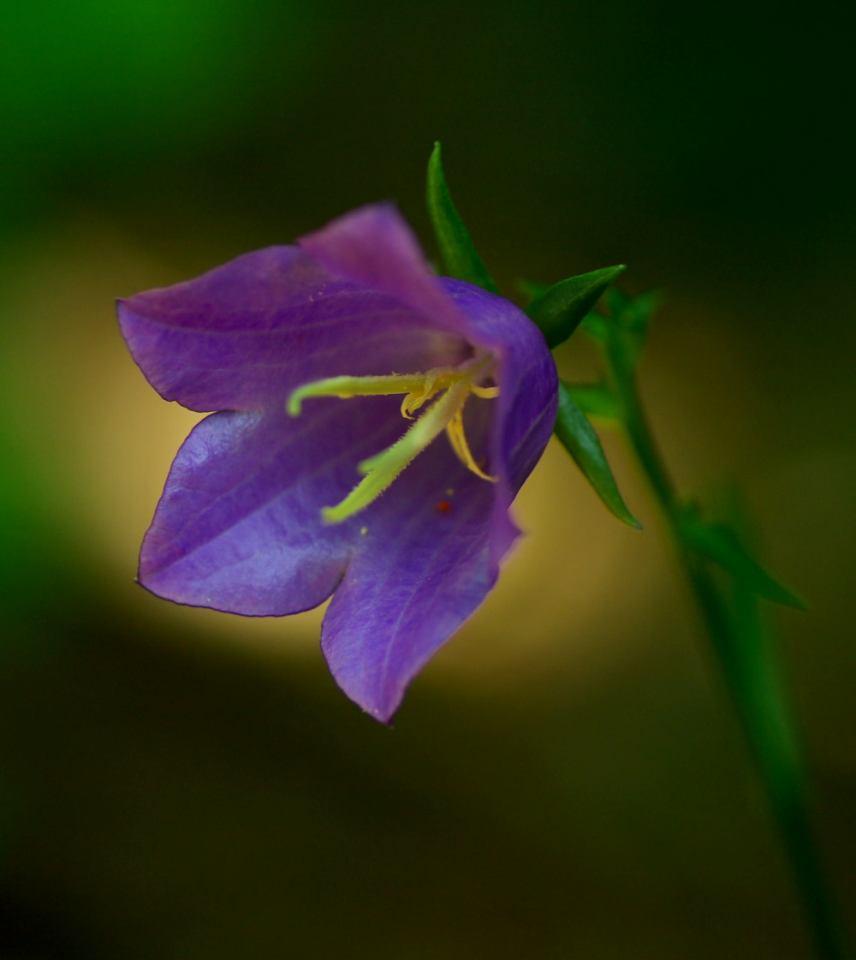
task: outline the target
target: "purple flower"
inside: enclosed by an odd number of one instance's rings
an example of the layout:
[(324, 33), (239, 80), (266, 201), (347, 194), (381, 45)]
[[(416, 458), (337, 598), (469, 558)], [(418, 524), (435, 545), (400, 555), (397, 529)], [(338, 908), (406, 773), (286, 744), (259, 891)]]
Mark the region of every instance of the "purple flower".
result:
[(175, 602), (251, 616), (282, 616), (313, 608), (334, 594), (322, 628), (322, 649), (338, 685), (367, 712), (386, 722), (395, 711), (411, 678), (482, 601), (496, 581), (500, 562), (520, 532), (508, 514), (511, 501), (539, 458), (553, 428), (557, 396), (556, 368), (540, 331), (514, 304), (466, 283), (433, 275), (412, 233), (393, 206), (362, 207), (288, 247), (274, 247), (246, 254), (189, 282), (149, 291), (118, 303), (121, 329), (135, 360), (158, 393), (195, 411), (218, 411), (198, 423), (178, 452), (141, 550), (139, 580), (151, 592)]

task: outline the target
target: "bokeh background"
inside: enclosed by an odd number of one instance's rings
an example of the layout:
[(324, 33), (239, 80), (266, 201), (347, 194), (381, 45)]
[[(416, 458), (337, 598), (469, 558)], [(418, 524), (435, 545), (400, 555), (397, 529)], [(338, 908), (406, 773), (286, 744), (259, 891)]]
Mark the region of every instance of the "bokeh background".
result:
[[(648, 494), (618, 442), (604, 439), (627, 500), (646, 525), (638, 534), (609, 517), (561, 450), (551, 448), (518, 502), (527, 533), (491, 599), (415, 683), (392, 731), (374, 724), (337, 693), (316, 647), (320, 612), (280, 621), (248, 620), (166, 605), (134, 586), (135, 557), (173, 453), (195, 416), (159, 400), (128, 358), (113, 318), (113, 298), (188, 277), (248, 249), (286, 241), (365, 201), (394, 198), (431, 247), (423, 205), (423, 170), (433, 139), (443, 138), (448, 177), (483, 254), (509, 293), (517, 276), (546, 281), (611, 263), (628, 262), (627, 288), (667, 290), (642, 367), (643, 388), (661, 443), (683, 489), (707, 493), (736, 480), (755, 516), (770, 567), (811, 600), (809, 614), (771, 611), (814, 773), (816, 826), (847, 914), (856, 906), (856, 659), (852, 640), (854, 251), (851, 28), (844, 7), (636, 2), (386, 4), (287, 0), (0, 1), (0, 681), (0, 954), (5, 958), (304, 957), (441, 958), (805, 958), (809, 953), (788, 876), (742, 741)], [(578, 337), (560, 353), (568, 375), (592, 374), (596, 360)]]

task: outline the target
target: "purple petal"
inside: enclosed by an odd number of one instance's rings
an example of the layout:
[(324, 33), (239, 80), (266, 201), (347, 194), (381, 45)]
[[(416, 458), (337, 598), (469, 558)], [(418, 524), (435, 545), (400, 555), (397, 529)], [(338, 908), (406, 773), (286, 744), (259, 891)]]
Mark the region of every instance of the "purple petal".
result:
[(305, 382), (339, 374), (361, 375), (411, 371), (458, 361), (467, 349), (460, 339), (442, 332), (444, 324), (424, 315), (382, 289), (375, 290), (332, 274), (295, 247), (273, 247), (244, 255), (193, 280), (139, 294), (117, 304), (122, 332), (136, 361), (160, 395), (197, 411), (255, 409), (284, 402), (291, 390)]
[(466, 314), (457, 308), (428, 264), (412, 231), (397, 209), (392, 204), (376, 204), (360, 208), (339, 218), (315, 233), (302, 237), (298, 242), (300, 247), (333, 273), (387, 294), (416, 311), (435, 327), (463, 335), (472, 345), (479, 345), (480, 329), (471, 325)]
[[(337, 681), (365, 710), (386, 721), (397, 707), (409, 680), (480, 603), (497, 579), (499, 564), (519, 532), (509, 514), (510, 503), (544, 449), (555, 418), (557, 379), (552, 357), (538, 329), (511, 303), (462, 282), (435, 278), (408, 228), (393, 207), (381, 206), (359, 209), (300, 242), (303, 249), (279, 247), (248, 254), (193, 281), (139, 295), (119, 305), (122, 330), (139, 365), (161, 395), (200, 410), (228, 408), (245, 412), (215, 414), (198, 425), (178, 453), (141, 553), (140, 579), (149, 590), (174, 601), (251, 615), (281, 615), (315, 606), (336, 590), (323, 629), (323, 648)], [(326, 527), (320, 521), (321, 507), (338, 503), (357, 480), (356, 465), (404, 432), (396, 398), (312, 401), (298, 421), (286, 417), (282, 405), (293, 388), (320, 377), (413, 371), (461, 361), (474, 347), (495, 354), (499, 400), (471, 400), (467, 412), (469, 438), (476, 457), (485, 456), (499, 483), (480, 481), (459, 464), (443, 437), (422, 454), (376, 503), (344, 524)]]
[(504, 555), (519, 532), (507, 513), (511, 502), (537, 462), (551, 436), (556, 417), (558, 380), (554, 360), (541, 333), (532, 321), (509, 301), (464, 282), (445, 278), (442, 285), (463, 312), (482, 343), (497, 356), (500, 392), (495, 413), (490, 461), (492, 471), (499, 476), (493, 510), (492, 554), (497, 564)]
[(320, 508), (338, 502), (357, 481), (356, 463), (390, 443), (402, 430), (395, 399), (375, 398), (349, 403), (327, 399), (307, 404), (303, 416), (294, 420), (278, 408), (262, 413), (218, 413), (205, 418), (192, 432), (177, 454), (141, 552), (139, 579), (148, 590), (173, 601), (247, 615), (283, 615), (314, 607), (330, 595), (344, 572), (355, 536), (359, 536), (360, 518), (337, 526), (322, 526)]
[[(396, 710), (410, 680), (437, 650), (479, 606), (497, 579), (498, 571), (490, 550), (493, 486), (469, 473), (455, 458), (445, 438), (441, 438), (396, 480), (392, 488), (366, 513), (366, 530), (323, 621), (322, 648), (334, 677), (345, 693), (371, 715), (386, 723)], [(476, 455), (487, 442), (487, 429), (471, 428), (467, 429)], [(487, 401), (474, 401), (483, 408)]]
[[(396, 711), (409, 681), (482, 601), (497, 580), (500, 562), (520, 532), (509, 515), (510, 502), (539, 458), (551, 434), (555, 417), (557, 381), (555, 366), (544, 339), (532, 322), (509, 302), (461, 282), (447, 280), (442, 282), (499, 359), (500, 398), (493, 401), (470, 400), (467, 410), (467, 432), (477, 461), (481, 453), (489, 453), (489, 469), (501, 479), (494, 485), (478, 479), (459, 465), (444, 438), (439, 440), (414, 463), (372, 509), (369, 532), (357, 550), (326, 614), (321, 643), (333, 674), (344, 691), (369, 713), (385, 722)], [(449, 511), (437, 509), (448, 500)]]

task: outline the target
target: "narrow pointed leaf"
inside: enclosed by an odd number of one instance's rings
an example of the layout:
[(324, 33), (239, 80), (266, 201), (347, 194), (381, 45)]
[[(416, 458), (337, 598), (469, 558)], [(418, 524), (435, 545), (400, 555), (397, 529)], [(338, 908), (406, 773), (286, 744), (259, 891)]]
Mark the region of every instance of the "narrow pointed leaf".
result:
[(625, 523), (638, 529), (642, 526), (627, 507), (620, 493), (598, 437), (588, 420), (574, 401), (568, 384), (559, 383), (559, 403), (555, 433), (590, 483), (604, 504), (613, 515)]
[(492, 292), (496, 292), (496, 285), (476, 250), (470, 235), (452, 199), (446, 180), (442, 163), (440, 142), (436, 142), (429, 160), (427, 179), (427, 204), (444, 267), (450, 276), (472, 283)]
[(554, 348), (569, 338), (576, 328), (606, 290), (625, 269), (622, 264), (597, 270), (561, 281), (555, 284), (528, 306), (527, 313), (543, 332), (549, 346)]
[(687, 510), (680, 521), (681, 537), (685, 545), (695, 552), (718, 565), (734, 576), (741, 586), (766, 599), (788, 606), (805, 609), (806, 605), (802, 599), (777, 581), (751, 556), (734, 531), (723, 523), (708, 523), (702, 520), (694, 510)]

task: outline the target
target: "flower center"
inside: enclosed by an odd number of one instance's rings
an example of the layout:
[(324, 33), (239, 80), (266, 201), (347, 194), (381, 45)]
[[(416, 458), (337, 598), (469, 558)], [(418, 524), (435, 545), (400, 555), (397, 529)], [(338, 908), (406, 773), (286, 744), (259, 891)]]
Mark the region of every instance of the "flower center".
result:
[(465, 434), (463, 415), (466, 403), (471, 394), (487, 400), (499, 395), (499, 387), (481, 385), (482, 381), (490, 376), (494, 362), (492, 356), (480, 356), (456, 366), (434, 368), (423, 373), (355, 377), (341, 376), (308, 383), (295, 390), (287, 400), (287, 410), (290, 415), (299, 416), (303, 400), (315, 397), (336, 397), (342, 399), (364, 396), (402, 395), (401, 412), (405, 419), (414, 420), (414, 414), (430, 403), (427, 409), (397, 441), (381, 452), (359, 463), (358, 470), (364, 477), (340, 503), (322, 509), (322, 518), (328, 523), (342, 522), (367, 507), (385, 491), (408, 465), (444, 431), (458, 459), (474, 474), (486, 481), (495, 482), (495, 478), (485, 473), (473, 456)]

